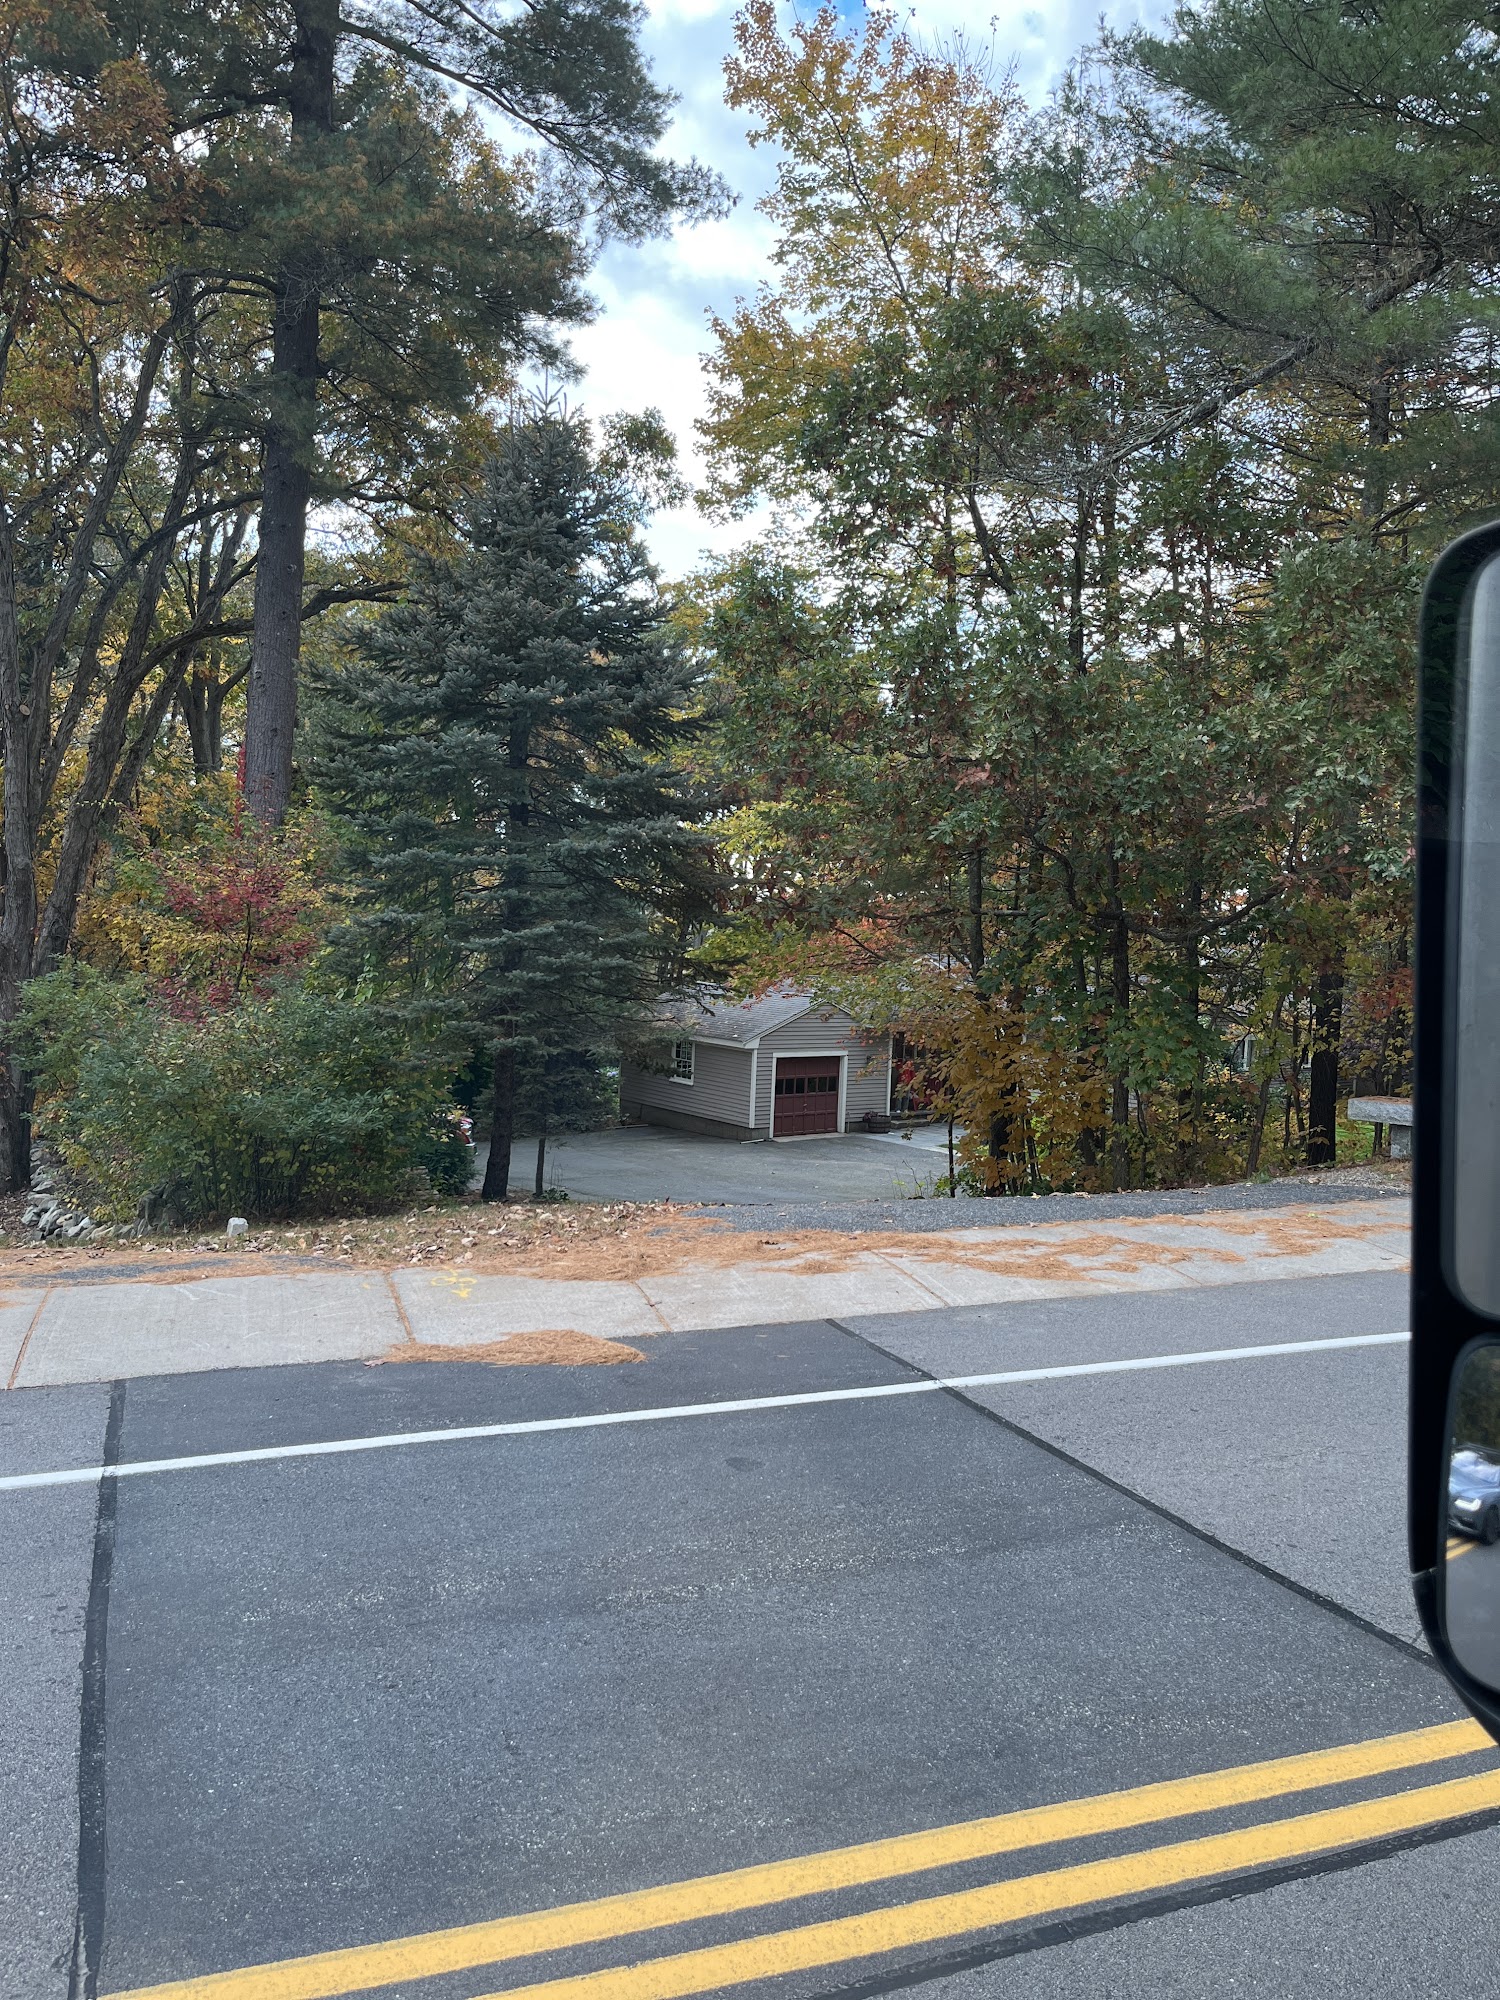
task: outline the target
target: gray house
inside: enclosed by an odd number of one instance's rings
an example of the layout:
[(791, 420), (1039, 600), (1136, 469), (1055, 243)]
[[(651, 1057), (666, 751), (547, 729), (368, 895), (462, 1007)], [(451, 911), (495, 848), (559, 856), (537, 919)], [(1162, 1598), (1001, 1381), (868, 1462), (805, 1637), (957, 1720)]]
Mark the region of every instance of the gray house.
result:
[(857, 1129), (867, 1114), (889, 1115), (891, 1090), (891, 1037), (866, 1033), (847, 1012), (814, 1003), (807, 995), (778, 989), (752, 1002), (736, 1002), (712, 993), (665, 1005), (659, 1018), (662, 1028), (679, 1030), (664, 1072), (626, 1063), (619, 1074), (622, 1116), (738, 1140), (792, 1137)]

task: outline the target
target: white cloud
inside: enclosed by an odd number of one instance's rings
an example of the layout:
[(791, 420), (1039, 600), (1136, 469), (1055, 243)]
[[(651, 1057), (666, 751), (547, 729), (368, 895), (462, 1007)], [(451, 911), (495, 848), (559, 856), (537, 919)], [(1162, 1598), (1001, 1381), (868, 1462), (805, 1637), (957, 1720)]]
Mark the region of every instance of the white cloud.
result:
[[(577, 391), (579, 403), (593, 415), (657, 406), (675, 432), (685, 472), (696, 478), (703, 470), (693, 426), (706, 408), (702, 357), (710, 345), (709, 315), (726, 315), (771, 274), (772, 231), (754, 205), (770, 186), (776, 166), (772, 148), (748, 145), (744, 117), (723, 105), (722, 64), (731, 47), (735, 0), (650, 0), (642, 43), (656, 75), (682, 99), (668, 145), (676, 156), (694, 155), (719, 171), (739, 199), (724, 220), (684, 226), (659, 243), (608, 248), (595, 271), (593, 288), (601, 309), (595, 323), (573, 335), (570, 346), (586, 374)], [(1013, 65), (1017, 83), (1032, 102), (1041, 102), (1077, 51), (1096, 36), (1099, 0), (1048, 0), (1043, 6), (1017, 5), (978, 23), (961, 0), (915, 0), (906, 16), (919, 35), (936, 41), (961, 29), (972, 42), (992, 34), (999, 64)], [(703, 551), (728, 552), (761, 523), (715, 524), (690, 508), (657, 517), (651, 537), (654, 555), (669, 577), (692, 567)], [(1161, 15), (1160, 0), (1110, 0), (1104, 12), (1116, 27)]]

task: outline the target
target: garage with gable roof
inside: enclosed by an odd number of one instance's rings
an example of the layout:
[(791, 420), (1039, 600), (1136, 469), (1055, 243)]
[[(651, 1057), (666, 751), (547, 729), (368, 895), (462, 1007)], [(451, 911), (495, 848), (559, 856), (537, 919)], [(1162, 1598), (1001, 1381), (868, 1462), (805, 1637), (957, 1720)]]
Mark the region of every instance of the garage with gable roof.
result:
[(891, 1037), (863, 1029), (847, 1011), (816, 1002), (810, 995), (781, 986), (751, 1001), (736, 1001), (710, 990), (663, 1003), (657, 1018), (665, 1052), (659, 1063), (625, 1062), (620, 1071), (621, 1114), (630, 1119), (740, 1140), (788, 1139), (868, 1128), (890, 1116)]

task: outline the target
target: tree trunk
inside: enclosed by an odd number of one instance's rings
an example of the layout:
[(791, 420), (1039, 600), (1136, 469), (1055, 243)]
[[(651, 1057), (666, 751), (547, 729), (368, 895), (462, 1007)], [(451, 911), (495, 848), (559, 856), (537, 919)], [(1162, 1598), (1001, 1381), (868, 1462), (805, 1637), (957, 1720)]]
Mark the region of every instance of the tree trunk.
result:
[[(279, 825), (290, 800), (307, 517), (316, 444), (320, 296), (316, 258), (293, 257), (278, 272), (273, 319), (271, 405), (262, 447), (262, 492), (254, 600), (244, 768), (244, 794), (252, 811), (265, 825)], [(338, 35), (338, 0), (293, 0), (296, 29), (288, 86), (293, 165), (333, 131), (335, 57)]]
[(1084, 491), (1079, 489), (1072, 543), (1069, 578), (1067, 643), (1070, 664), (1075, 674), (1082, 676), (1087, 665), (1084, 596), (1087, 574), (1087, 551), (1092, 528), (1091, 508)]
[(1102, 600), (1101, 628), (1105, 647), (1112, 651), (1119, 646), (1121, 625), (1120, 563), (1118, 527), (1119, 474), (1111, 470), (1104, 479), (1100, 496), (1099, 549), (1099, 578)]
[(195, 774), (202, 777), (223, 770), (223, 713), (225, 701), (243, 676), (223, 677), (221, 658), (216, 648), (205, 662), (196, 662), (184, 683), (181, 699), (184, 721), (188, 732)]
[(1342, 954), (1336, 962), (1318, 975), (1314, 988), (1310, 1061), (1309, 1065), (1307, 1163), (1312, 1166), (1332, 1165), (1336, 1156), (1336, 1131), (1343, 996), (1345, 979)]
[[(507, 1199), (516, 1107), (516, 1058), (514, 1038), (522, 1024), (512, 1017), (500, 1021), (499, 1032), (507, 1038), (495, 1054), (492, 1123), (490, 1147), (482, 1189), (483, 1200), (503, 1201)], [(512, 836), (505, 869), (506, 887), (514, 892), (525, 879), (527, 857), (516, 833), (524, 834), (529, 825), (529, 801), (525, 788), (525, 774), (529, 760), (530, 725), (524, 720), (515, 721), (508, 741), (507, 769), (517, 774), (517, 790), (508, 805), (508, 829)]]
[(1255, 1114), (1252, 1121), (1246, 1167), (1246, 1178), (1252, 1178), (1258, 1170), (1263, 1143), (1265, 1125), (1268, 1109), (1272, 1078), (1269, 1072), (1262, 1080), (1257, 1093)]
[(187, 731), (195, 776), (205, 776), (215, 768), (211, 761), (207, 715), (206, 682), (195, 666), (185, 678), (179, 699), (183, 721)]
[[(97, 656), (111, 609), (150, 549), (129, 634), (115, 658), (115, 677), (129, 682), (126, 706), (141, 683), (130, 679), (144, 660), (156, 600), (191, 486), (192, 444), (184, 439), (170, 498), (154, 530), (133, 554), (111, 543), (119, 558), (113, 577), (106, 575), (79, 647), (74, 623), (90, 583), (100, 577), (98, 546), (132, 451), (156, 403), (163, 363), (191, 316), (191, 288), (181, 280), (172, 286), (170, 316), (154, 330), (140, 355), (130, 406), (97, 471), (62, 574), (47, 629), (23, 656), (16, 595), (15, 525), (0, 506), (0, 766), (4, 773), (0, 847), (0, 1192), (19, 1192), (30, 1185), (32, 1087), (9, 1046), (26, 982), (53, 963), (70, 936), (75, 867), (85, 871), (91, 850), (78, 844), (78, 827), (91, 808), (74, 795), (55, 854), (48, 914), (38, 929), (38, 832), (54, 786), (96, 688)], [(74, 640), (74, 684), (50, 742), (55, 669)], [(103, 752), (94, 739), (113, 742), (110, 718), (113, 687), (90, 731), (83, 794)], [(66, 907), (69, 928), (60, 946), (51, 941), (61, 914)]]
[(1125, 1054), (1119, 1043), (1128, 1029), (1131, 1001), (1129, 932), (1120, 903), (1118, 859), (1112, 852), (1109, 861), (1110, 882), (1114, 913), (1109, 929), (1112, 1009), (1111, 1032), (1117, 1043), (1114, 1054), (1111, 1094), (1111, 1127), (1109, 1151), (1111, 1191), (1117, 1191), (1129, 1185), (1129, 1088)]
[[(976, 840), (967, 857), (967, 881), (968, 897), (967, 920), (968, 935), (967, 948), (971, 976), (977, 985), (985, 969), (986, 957), (983, 912), (983, 897), (986, 847), (982, 836)], [(999, 1196), (1004, 1192), (1005, 1168), (1010, 1142), (1010, 1118), (1006, 1110), (996, 1110), (990, 1116), (987, 1144), (988, 1155), (994, 1169), (986, 1184), (986, 1195)]]
[(489, 1151), (481, 1193), (483, 1200), (503, 1202), (507, 1199), (514, 1131), (516, 1088), (516, 1063), (514, 1047), (508, 1044), (497, 1050), (494, 1061), (491, 1133)]
[[(1202, 876), (1195, 860), (1189, 876), (1184, 906), (1193, 933), (1182, 946), (1184, 1022), (1192, 1028), (1195, 1045), (1202, 1012), (1202, 973), (1201, 940), (1196, 927), (1201, 919), (1204, 889)], [(1193, 1078), (1177, 1090), (1176, 1179), (1185, 1182), (1197, 1155), (1203, 1078), (1201, 1057), (1195, 1056)]]
[(1376, 359), (1366, 398), (1366, 428), (1367, 454), (1360, 513), (1368, 524), (1378, 524), (1389, 502), (1390, 477), (1385, 455), (1392, 443), (1392, 402), (1393, 370), (1384, 355)]
[(984, 884), (986, 844), (982, 836), (975, 841), (969, 853), (967, 864), (968, 886), (968, 952), (971, 975), (977, 984), (985, 968), (986, 957), (984, 923)]
[[(1072, 949), (1073, 975), (1080, 1020), (1078, 1050), (1084, 1067), (1097, 1070), (1100, 1054), (1090, 1023), (1090, 1013), (1094, 995), (1090, 982), (1087, 962), (1082, 947), (1075, 943)], [(1097, 1172), (1107, 1144), (1107, 1136), (1103, 1127), (1092, 1127), (1081, 1125), (1078, 1137), (1078, 1158), (1085, 1172), (1091, 1179)]]
[[(0, 859), (3, 863), (3, 901), (0, 905), (0, 1036), (7, 1043), (30, 974), (37, 906), (28, 705), (24, 699), (19, 628), (16, 615), (14, 547), (9, 521), (0, 521), (0, 759), (5, 775)], [(6, 1046), (0, 1048), (0, 1188), (6, 1193), (20, 1192), (30, 1186), (30, 1094), (20, 1065)]]
[(1005, 1193), (1006, 1169), (1011, 1143), (1011, 1119), (1006, 1111), (996, 1111), (990, 1117), (987, 1150), (995, 1171), (987, 1182), (985, 1194), (997, 1197)]
[(536, 1168), (534, 1188), (535, 1199), (539, 1201), (544, 1197), (544, 1179), (547, 1133), (545, 1119), (538, 1136)]
[[(116, 662), (112, 680), (89, 736), (82, 778), (70, 802), (55, 852), (53, 879), (32, 955), (32, 969), (37, 976), (52, 971), (68, 948), (87, 877), (114, 803), (114, 789), (122, 771), (134, 705), (150, 674), (155, 657), (150, 642), (173, 548), (172, 540), (163, 537), (142, 575), (131, 625)], [(183, 670), (180, 658), (163, 663), (163, 681), (141, 727), (153, 734), (180, 686)], [(192, 454), (185, 452), (178, 468), (171, 501), (172, 518), (179, 517), (191, 494), (196, 468)], [(151, 744), (136, 737), (144, 757)]]

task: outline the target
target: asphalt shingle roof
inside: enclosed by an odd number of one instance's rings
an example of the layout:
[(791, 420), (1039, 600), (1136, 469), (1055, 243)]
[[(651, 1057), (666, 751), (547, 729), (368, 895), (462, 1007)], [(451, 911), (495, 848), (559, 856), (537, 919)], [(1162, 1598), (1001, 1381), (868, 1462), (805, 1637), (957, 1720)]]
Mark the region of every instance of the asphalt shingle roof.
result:
[(706, 989), (690, 997), (663, 1003), (660, 1015), (663, 1024), (678, 1027), (687, 1038), (699, 1037), (748, 1047), (767, 1034), (807, 1013), (814, 1004), (810, 996), (785, 989), (775, 989), (751, 1001), (736, 1001), (719, 992)]

